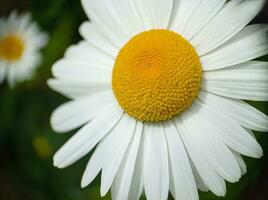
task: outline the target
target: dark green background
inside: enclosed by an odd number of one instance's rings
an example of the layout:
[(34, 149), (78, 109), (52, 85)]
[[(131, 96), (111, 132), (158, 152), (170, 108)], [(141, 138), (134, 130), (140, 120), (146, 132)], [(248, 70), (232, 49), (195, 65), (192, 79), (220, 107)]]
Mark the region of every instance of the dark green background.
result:
[[(0, 85), (0, 200), (96, 200), (101, 199), (99, 193), (99, 178), (89, 187), (82, 190), (80, 187), (80, 180), (87, 161), (90, 156), (88, 155), (82, 160), (67, 169), (62, 170), (54, 168), (52, 164), (52, 159), (53, 153), (73, 134), (59, 135), (53, 132), (50, 127), (49, 122), (51, 112), (59, 105), (67, 100), (67, 99), (55, 93), (48, 88), (45, 81), (51, 76), (51, 66), (57, 59), (61, 58), (65, 50), (69, 45), (77, 42), (81, 39), (78, 33), (78, 27), (86, 19), (79, 0), (0, 0), (0, 16), (7, 15), (11, 10), (16, 9), (20, 11), (31, 11), (35, 20), (39, 23), (43, 30), (49, 33), (50, 37), (50, 41), (43, 51), (44, 60), (34, 79), (19, 85), (13, 90), (9, 89), (6, 84)], [(263, 148), (265, 156), (261, 160), (247, 159), (248, 173), (243, 177), (239, 183), (233, 184), (228, 184), (228, 192), (226, 198), (219, 198), (209, 193), (204, 193), (200, 194), (202, 200), (222, 199), (235, 200), (268, 200), (268, 135), (264, 133), (260, 134), (257, 133), (257, 137)], [(268, 23), (268, 11), (267, 6), (262, 12), (253, 22)], [(268, 103), (252, 103), (257, 107), (268, 115)], [(260, 59), (268, 61), (267, 56)], [(108, 195), (105, 199), (111, 199)]]

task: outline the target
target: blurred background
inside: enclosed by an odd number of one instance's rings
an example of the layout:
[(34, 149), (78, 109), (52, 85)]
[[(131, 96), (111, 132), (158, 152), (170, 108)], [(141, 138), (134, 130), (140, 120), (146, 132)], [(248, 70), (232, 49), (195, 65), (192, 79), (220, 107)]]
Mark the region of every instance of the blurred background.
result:
[[(67, 99), (49, 89), (46, 84), (46, 80), (51, 76), (51, 66), (58, 59), (62, 57), (64, 52), (69, 45), (77, 43), (81, 38), (78, 33), (78, 28), (81, 23), (87, 19), (78, 0), (0, 0), (0, 17), (7, 15), (15, 9), (21, 12), (31, 12), (34, 18), (39, 24), (43, 30), (49, 33), (50, 39), (49, 43), (43, 50), (43, 62), (32, 80), (18, 85), (15, 89), (9, 89), (6, 83), (0, 86), (0, 200), (101, 200), (99, 192), (100, 177), (89, 187), (85, 189), (80, 189), (80, 182), (82, 174), (90, 155), (81, 160), (67, 169), (61, 170), (53, 167), (52, 160), (53, 153), (73, 134), (59, 135), (52, 131), (49, 122), (52, 111), (59, 105), (67, 100)], [(228, 192), (226, 198), (219, 198), (209, 193), (202, 193), (200, 200), (216, 200), (220, 199), (233, 200), (268, 200), (268, 135), (264, 133), (255, 133), (264, 150), (264, 156), (261, 160), (247, 159), (248, 173), (243, 177), (239, 183), (233, 184), (227, 184)], [(266, 5), (262, 12), (256, 17), (252, 23), (268, 23), (268, 5)], [(263, 103), (249, 102), (268, 115), (268, 103)], [(268, 55), (259, 59), (268, 61)], [(103, 199), (110, 199), (109, 195)]]

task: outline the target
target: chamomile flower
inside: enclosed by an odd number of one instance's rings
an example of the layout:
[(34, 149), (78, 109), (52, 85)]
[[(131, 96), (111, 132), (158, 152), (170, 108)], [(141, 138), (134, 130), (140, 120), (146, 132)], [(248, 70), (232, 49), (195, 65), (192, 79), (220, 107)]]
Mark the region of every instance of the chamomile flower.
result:
[(14, 87), (16, 83), (26, 80), (32, 77), (33, 73), (40, 63), (41, 59), (40, 49), (45, 46), (48, 38), (46, 34), (40, 32), (38, 25), (34, 22), (32, 22), (29, 14), (18, 15), (16, 11), (14, 11), (6, 18), (0, 18), (0, 84), (6, 79), (10, 87)]
[(266, 54), (268, 50), (267, 25), (247, 25), (261, 9), (264, 1), (260, 0), (211, 0), (83, 0), (82, 4), (91, 21), (81, 25), (80, 32), (84, 40), (68, 49), (64, 58), (57, 62), (52, 69), (54, 78), (48, 82), (51, 88), (69, 98), (70, 101), (59, 107), (52, 115), (51, 124), (55, 131), (62, 133), (82, 127), (54, 156), (54, 165), (60, 168), (65, 168), (94, 150), (82, 178), (82, 187), (88, 186), (101, 171), (101, 195), (105, 196), (110, 189), (114, 200), (138, 200), (144, 190), (148, 200), (166, 200), (170, 191), (176, 200), (198, 200), (198, 189), (202, 191), (210, 191), (219, 196), (224, 196), (226, 192), (225, 180), (229, 182), (237, 182), (246, 171), (246, 167), (241, 155), (256, 158), (262, 157), (263, 151), (251, 131), (268, 131), (268, 117), (242, 100), (268, 101), (268, 63), (252, 60)]

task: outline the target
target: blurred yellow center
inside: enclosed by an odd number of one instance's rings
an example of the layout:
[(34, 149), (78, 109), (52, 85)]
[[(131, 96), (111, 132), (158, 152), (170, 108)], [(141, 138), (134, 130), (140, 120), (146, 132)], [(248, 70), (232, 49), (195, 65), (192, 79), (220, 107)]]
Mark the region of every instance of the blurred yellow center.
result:
[(151, 30), (139, 34), (132, 38), (120, 51), (115, 62), (113, 73), (112, 85), (114, 94), (120, 105), (129, 115), (139, 120), (147, 122), (155, 122), (168, 120), (182, 112), (190, 106), (197, 96), (201, 85), (202, 72), (200, 60), (195, 50), (190, 43), (177, 33), (166, 30)]
[(24, 48), (24, 44), (23, 40), (19, 37), (15, 35), (11, 35), (7, 36), (2, 39), (0, 39), (0, 59), (3, 59), (7, 61), (15, 61), (21, 58)]

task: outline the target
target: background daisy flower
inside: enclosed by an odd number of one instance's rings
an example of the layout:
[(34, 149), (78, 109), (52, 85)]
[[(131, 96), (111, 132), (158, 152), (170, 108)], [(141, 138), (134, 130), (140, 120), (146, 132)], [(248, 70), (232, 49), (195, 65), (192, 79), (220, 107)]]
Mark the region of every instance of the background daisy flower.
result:
[(252, 61), (268, 52), (267, 25), (247, 25), (262, 8), (264, 1), (260, 0), (246, 1), (233, 0), (197, 1), (159, 1), (155, 0), (127, 1), (83, 0), (82, 4), (91, 21), (83, 24), (79, 30), (84, 40), (68, 49), (64, 57), (53, 66), (53, 79), (48, 82), (50, 87), (68, 97), (72, 100), (58, 108), (52, 115), (51, 123), (54, 130), (62, 133), (84, 126), (54, 155), (54, 165), (60, 168), (69, 166), (96, 148), (88, 163), (80, 186), (87, 187), (101, 171), (101, 195), (105, 196), (110, 189), (114, 200), (138, 200), (144, 190), (148, 200), (164, 200), (168, 198), (169, 190), (175, 199), (199, 199), (197, 189), (204, 191), (211, 191), (218, 196), (224, 196), (226, 192), (225, 180), (232, 183), (237, 182), (246, 171), (246, 166), (241, 155), (256, 158), (261, 157), (263, 153), (251, 130), (268, 131), (268, 117), (240, 99), (247, 100), (264, 101), (268, 100), (268, 62)]
[(0, 84), (6, 79), (10, 87), (14, 87), (17, 82), (20, 82), (31, 78), (35, 70), (41, 62), (41, 56), (40, 49), (44, 47), (47, 44), (48, 38), (47, 34), (41, 32), (37, 24), (37, 23), (31, 21), (31, 16), (28, 14), (18, 15), (16, 11), (14, 11), (6, 18), (0, 18)]

